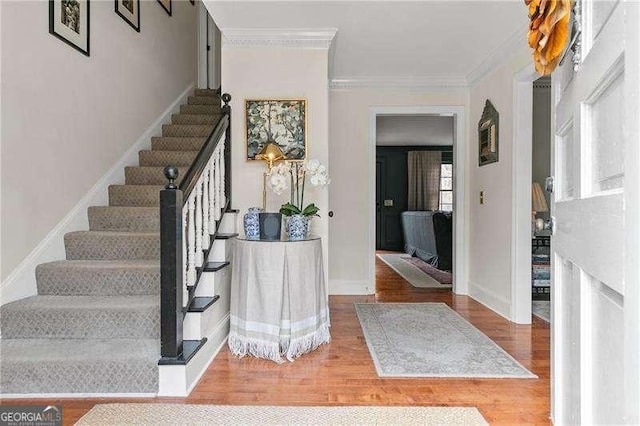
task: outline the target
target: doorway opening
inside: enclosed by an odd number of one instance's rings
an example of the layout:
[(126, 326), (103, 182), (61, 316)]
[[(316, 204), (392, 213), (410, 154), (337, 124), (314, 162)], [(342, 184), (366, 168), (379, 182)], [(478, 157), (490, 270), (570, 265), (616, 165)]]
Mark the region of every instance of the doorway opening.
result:
[[(464, 106), (427, 106), (423, 107), (394, 107), (374, 108), (370, 109), (370, 138), (371, 192), (372, 212), (370, 238), (370, 282), (375, 283), (375, 262), (377, 254), (392, 255), (393, 259), (381, 259), (413, 285), (419, 288), (406, 275), (421, 275), (427, 288), (451, 288), (457, 294), (467, 294), (467, 287), (463, 262), (455, 259), (464, 260), (465, 243), (464, 199), (465, 129)], [(404, 269), (406, 273), (400, 273), (399, 269)]]
[(432, 115), (378, 116), (376, 120), (376, 244), (377, 256), (413, 286), (423, 288), (450, 288), (452, 281), (452, 252), (453, 240), (452, 221), (454, 192), (453, 183), (453, 156), (454, 120), (452, 116)]

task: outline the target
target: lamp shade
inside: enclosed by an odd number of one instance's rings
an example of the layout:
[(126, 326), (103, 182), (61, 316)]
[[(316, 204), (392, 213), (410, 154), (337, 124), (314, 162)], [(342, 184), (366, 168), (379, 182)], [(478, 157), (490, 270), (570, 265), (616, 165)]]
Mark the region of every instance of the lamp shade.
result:
[(548, 212), (548, 205), (541, 186), (537, 181), (532, 184), (532, 212)]
[(285, 156), (278, 144), (273, 141), (268, 141), (260, 152), (255, 157), (256, 159), (266, 161), (270, 170), (273, 166), (273, 163), (277, 161), (284, 160)]

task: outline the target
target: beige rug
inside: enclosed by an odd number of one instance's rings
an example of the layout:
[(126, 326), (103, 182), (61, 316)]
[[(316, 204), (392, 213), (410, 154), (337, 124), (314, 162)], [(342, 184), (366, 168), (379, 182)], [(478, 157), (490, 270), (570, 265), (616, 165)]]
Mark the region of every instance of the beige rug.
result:
[(449, 284), (442, 284), (415, 266), (404, 260), (403, 257), (410, 257), (409, 255), (402, 253), (403, 254), (390, 253), (388, 254), (377, 254), (378, 257), (413, 286), (420, 288), (443, 288), (445, 289), (453, 287)]
[(473, 407), (414, 407), (326, 406), (304, 407), (280, 406), (246, 406), (154, 404), (131, 404), (120, 403), (97, 405), (78, 421), (77, 425), (218, 425), (394, 425), (484, 425), (488, 424), (477, 409)]

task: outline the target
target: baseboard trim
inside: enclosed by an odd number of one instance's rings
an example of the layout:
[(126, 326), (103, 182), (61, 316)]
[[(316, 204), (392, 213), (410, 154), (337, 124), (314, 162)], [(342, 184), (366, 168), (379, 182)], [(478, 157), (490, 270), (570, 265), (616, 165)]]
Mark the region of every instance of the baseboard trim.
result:
[(115, 183), (124, 182), (124, 167), (137, 164), (139, 150), (149, 149), (151, 136), (161, 135), (162, 125), (170, 120), (172, 114), (177, 113), (181, 104), (185, 102), (196, 85), (192, 82), (160, 116), (151, 126), (144, 131), (138, 139), (115, 164), (111, 167), (70, 211), (47, 235), (11, 273), (0, 285), (0, 305), (31, 296), (36, 295), (37, 291), (35, 276), (36, 265), (65, 258), (65, 252), (63, 238), (66, 233), (79, 230), (88, 229), (87, 208), (91, 206), (108, 205), (108, 186)]
[(375, 293), (375, 285), (363, 280), (341, 280), (329, 279), (329, 295), (370, 295)]
[(498, 314), (510, 321), (511, 321), (510, 314), (510, 305), (509, 300), (497, 296), (489, 292), (479, 285), (469, 280), (468, 287), (468, 295), (472, 298)]

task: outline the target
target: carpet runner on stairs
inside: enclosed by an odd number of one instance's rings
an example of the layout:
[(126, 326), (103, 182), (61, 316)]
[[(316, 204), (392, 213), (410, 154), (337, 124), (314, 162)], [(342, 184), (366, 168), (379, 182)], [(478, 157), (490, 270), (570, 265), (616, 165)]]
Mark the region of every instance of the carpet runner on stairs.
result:
[(88, 208), (89, 230), (79, 230), (65, 235), (66, 259), (38, 265), (36, 272), (38, 295), (6, 304), (0, 308), (2, 338), (0, 342), (0, 393), (5, 394), (95, 394), (118, 393), (152, 394), (158, 391), (158, 360), (160, 356), (160, 277), (159, 192), (166, 182), (162, 169), (169, 164), (178, 166), (182, 178), (221, 116), (220, 99), (214, 90), (196, 89), (194, 94), (162, 129), (162, 137), (152, 137), (151, 149), (139, 152), (139, 166), (125, 167), (125, 184), (110, 185), (109, 190), (109, 205)]

